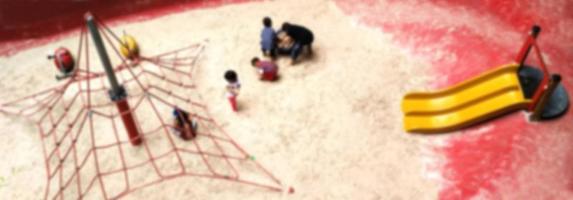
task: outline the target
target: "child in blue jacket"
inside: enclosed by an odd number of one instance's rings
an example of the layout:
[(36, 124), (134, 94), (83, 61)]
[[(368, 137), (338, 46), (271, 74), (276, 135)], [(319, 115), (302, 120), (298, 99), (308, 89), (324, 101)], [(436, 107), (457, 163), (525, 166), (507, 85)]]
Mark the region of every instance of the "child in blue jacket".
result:
[(276, 33), (272, 26), (272, 22), (270, 18), (269, 17), (265, 17), (264, 19), (263, 17), (263, 23), (264, 27), (262, 31), (261, 32), (261, 49), (264, 55), (266, 56), (270, 56), (275, 59), (276, 54), (275, 50), (276, 46)]

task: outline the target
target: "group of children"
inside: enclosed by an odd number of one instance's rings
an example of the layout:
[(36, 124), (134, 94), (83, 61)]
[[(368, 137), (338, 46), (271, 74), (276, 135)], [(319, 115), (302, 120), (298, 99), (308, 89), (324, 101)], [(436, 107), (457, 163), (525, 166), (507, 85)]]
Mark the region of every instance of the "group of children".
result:
[[(309, 29), (300, 25), (291, 24), (287, 22), (283, 23), (280, 30), (277, 33), (272, 26), (272, 20), (268, 17), (264, 17), (262, 21), (264, 26), (261, 32), (261, 40), (260, 44), (263, 55), (271, 58), (268, 60), (263, 60), (257, 57), (251, 58), (251, 65), (256, 68), (261, 80), (266, 81), (274, 81), (278, 79), (278, 71), (279, 69), (274, 60), (276, 60), (278, 55), (289, 55), (291, 59), (291, 64), (295, 64), (300, 54), (306, 49), (310, 55), (312, 52), (312, 44), (314, 40), (314, 35)], [(231, 69), (225, 72), (224, 77), (228, 84), (226, 88), (227, 92), (227, 97), (233, 111), (237, 112), (238, 110), (236, 99), (239, 93), (240, 85), (237, 73)]]
[[(314, 36), (312, 32), (305, 27), (299, 25), (291, 24), (287, 22), (283, 23), (279, 31), (275, 31), (272, 25), (272, 20), (268, 17), (264, 17), (263, 22), (264, 29), (261, 32), (261, 48), (263, 55), (271, 59), (263, 60), (255, 56), (251, 61), (251, 65), (256, 68), (261, 80), (266, 81), (274, 81), (278, 79), (278, 66), (274, 62), (278, 55), (289, 55), (291, 60), (291, 65), (294, 65), (302, 52), (306, 49), (310, 56), (312, 53), (312, 44), (314, 40)], [(198, 124), (194, 118), (190, 113), (176, 106), (173, 109), (173, 115), (174, 121), (172, 126), (175, 134), (184, 140), (189, 140), (195, 138), (197, 134)], [(49, 59), (53, 59), (61, 74), (57, 76), (58, 80), (71, 76), (75, 68), (73, 58), (67, 49), (60, 48), (52, 55), (47, 56)], [(227, 82), (226, 91), (226, 95), (231, 107), (234, 112), (238, 112), (237, 99), (241, 85), (236, 72), (232, 70), (229, 70), (224, 73), (224, 78)]]
[[(274, 60), (276, 60), (278, 55), (289, 55), (291, 59), (291, 65), (295, 64), (300, 54), (306, 49), (310, 56), (312, 53), (312, 44), (314, 40), (314, 35), (309, 29), (300, 25), (291, 24), (287, 22), (283, 23), (280, 30), (277, 33), (272, 26), (272, 20), (268, 17), (264, 17), (262, 21), (264, 26), (261, 32), (261, 40), (260, 44), (263, 55), (271, 58), (268, 60), (262, 60), (257, 57), (251, 58), (251, 65), (256, 68), (261, 80), (266, 81), (274, 81), (278, 79), (278, 71), (279, 69)], [(233, 111), (236, 112), (238, 111), (237, 103), (236, 99), (239, 93), (240, 85), (237, 73), (231, 69), (225, 72), (224, 77), (228, 84), (226, 88), (227, 92), (227, 97)]]
[[(173, 127), (175, 134), (184, 140), (189, 140), (195, 138), (197, 135), (198, 124), (194, 118), (188, 112), (177, 107), (175, 107), (173, 111), (174, 120)], [(224, 73), (224, 78), (227, 82), (226, 91), (226, 95), (229, 102), (233, 111), (237, 113), (238, 108), (236, 99), (239, 93), (241, 85), (238, 79), (238, 76), (236, 72), (232, 70), (229, 70)]]
[(265, 56), (270, 56), (273, 60), (279, 55), (289, 55), (291, 59), (291, 64), (296, 64), (298, 58), (305, 48), (311, 56), (312, 52), (312, 44), (314, 40), (314, 35), (309, 29), (303, 26), (289, 23), (287, 22), (283, 23), (279, 31), (275, 31), (272, 26), (272, 21), (268, 16), (263, 19), (263, 25), (264, 27), (261, 33), (261, 50)]

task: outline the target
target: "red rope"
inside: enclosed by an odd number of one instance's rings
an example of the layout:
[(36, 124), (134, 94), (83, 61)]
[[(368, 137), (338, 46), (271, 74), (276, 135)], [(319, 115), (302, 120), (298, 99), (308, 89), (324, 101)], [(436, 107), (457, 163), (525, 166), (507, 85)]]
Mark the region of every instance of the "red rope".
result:
[(543, 93), (545, 93), (549, 83), (549, 77), (551, 76), (548, 71), (542, 56), (541, 51), (536, 42), (537, 41), (533, 41), (532, 44), (536, 53), (536, 55), (540, 63), (540, 68), (542, 69), (543, 73), (543, 78), (541, 82), (535, 92), (531, 102), (528, 109), (531, 111), (534, 111), (541, 98), (542, 95), (543, 97)]
[[(72, 77), (58, 86), (0, 105), (0, 112), (24, 117), (32, 120), (39, 129), (46, 170), (46, 187), (43, 199), (83, 198), (90, 193), (100, 194), (105, 199), (113, 199), (125, 196), (136, 190), (179, 177), (197, 177), (226, 180), (268, 189), (272, 191), (281, 191), (283, 186), (278, 179), (256, 161), (225, 132), (209, 113), (207, 106), (200, 103), (200, 96), (196, 99), (186, 95), (197, 92), (192, 79), (195, 64), (204, 49), (204, 45), (197, 44), (148, 58), (143, 57), (141, 62), (147, 62), (157, 68), (160, 73), (141, 67), (129, 67), (111, 39), (120, 40), (104, 23), (99, 23), (100, 27), (104, 27), (104, 38), (122, 62), (114, 71), (120, 74), (120, 81), (128, 90), (128, 99), (134, 106), (129, 110), (136, 118), (142, 108), (151, 108), (151, 113), (147, 113), (148, 127), (139, 126), (141, 137), (165, 139), (167, 145), (161, 153), (147, 140), (143, 140), (143, 150), (140, 155), (144, 160), (129, 161), (123, 148), (142, 148), (131, 146), (126, 136), (120, 134), (121, 127), (116, 122), (122, 114), (115, 110), (113, 102), (107, 100), (109, 87), (105, 81), (105, 73), (95, 72), (90, 66), (89, 39), (84, 27), (80, 32), (77, 57), (77, 69)], [(199, 125), (196, 138), (185, 144), (177, 143), (170, 130), (173, 126), (166, 117), (165, 110), (176, 106), (188, 110), (193, 118)], [(103, 150), (117, 152), (117, 166), (110, 168), (102, 166)], [(146, 176), (154, 172), (158, 177), (149, 182), (141, 183), (129, 179), (138, 177), (130, 174), (135, 170), (145, 170)], [(107, 188), (104, 178), (116, 175), (122, 176), (119, 180), (124, 182), (123, 188)], [(158, 162), (170, 158), (175, 155), (173, 172), (162, 171)], [(260, 183), (243, 173), (263, 173), (273, 184)], [(113, 134), (111, 141), (103, 143), (96, 138), (96, 134)], [(200, 160), (205, 169), (186, 163), (186, 159)], [(247, 168), (243, 168), (241, 163), (250, 163), (256, 165), (259, 171), (252, 172)], [(98, 130), (95, 125), (106, 122), (111, 124), (108, 130)], [(95, 174), (88, 173), (91, 169), (95, 169)]]

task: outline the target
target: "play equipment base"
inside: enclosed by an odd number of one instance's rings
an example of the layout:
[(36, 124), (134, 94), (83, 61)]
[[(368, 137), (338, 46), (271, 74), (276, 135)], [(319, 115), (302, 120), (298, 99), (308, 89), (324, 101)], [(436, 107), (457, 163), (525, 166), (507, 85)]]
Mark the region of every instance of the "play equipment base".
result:
[[(558, 118), (566, 113), (569, 107), (569, 98), (567, 92), (562, 84), (560, 83), (553, 92), (550, 97), (548, 101), (541, 114), (541, 120), (546, 120)], [(518, 72), (519, 81), (521, 86), (523, 90), (524, 96), (529, 99), (532, 98), (536, 90), (539, 86), (544, 76), (543, 72), (539, 68), (525, 65)]]

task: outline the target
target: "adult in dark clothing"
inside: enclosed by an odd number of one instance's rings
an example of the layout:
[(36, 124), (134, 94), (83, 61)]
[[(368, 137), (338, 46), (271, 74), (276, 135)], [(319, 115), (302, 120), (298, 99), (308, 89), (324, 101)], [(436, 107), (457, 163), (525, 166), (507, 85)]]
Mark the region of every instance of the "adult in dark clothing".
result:
[(314, 37), (312, 32), (308, 29), (305, 27), (299, 25), (291, 24), (287, 22), (285, 22), (282, 26), (282, 30), (286, 32), (289, 37), (294, 41), (294, 45), (292, 49), (291, 56), (292, 61), (293, 65), (296, 61), (296, 60), (302, 51), (304, 47), (308, 47), (309, 54), (312, 54), (312, 42), (314, 41)]

